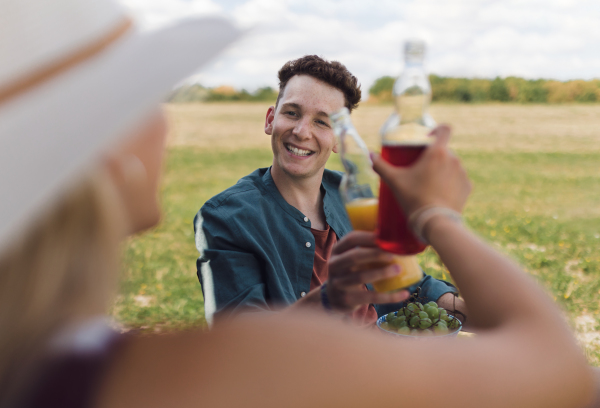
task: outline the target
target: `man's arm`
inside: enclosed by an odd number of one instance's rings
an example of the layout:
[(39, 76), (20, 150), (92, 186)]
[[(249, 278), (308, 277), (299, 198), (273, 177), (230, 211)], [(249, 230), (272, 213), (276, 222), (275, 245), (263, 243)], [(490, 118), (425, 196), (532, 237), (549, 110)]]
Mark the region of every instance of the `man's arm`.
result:
[(196, 245), (200, 255), (197, 261), (197, 274), (202, 287), (205, 303), (205, 315), (208, 322), (212, 323), (214, 317), (221, 319), (227, 316), (245, 311), (261, 311), (270, 310), (266, 298), (265, 287), (259, 262), (253, 253), (243, 248), (243, 238), (235, 228), (232, 222), (220, 214), (219, 209), (205, 204), (194, 219), (194, 225)]

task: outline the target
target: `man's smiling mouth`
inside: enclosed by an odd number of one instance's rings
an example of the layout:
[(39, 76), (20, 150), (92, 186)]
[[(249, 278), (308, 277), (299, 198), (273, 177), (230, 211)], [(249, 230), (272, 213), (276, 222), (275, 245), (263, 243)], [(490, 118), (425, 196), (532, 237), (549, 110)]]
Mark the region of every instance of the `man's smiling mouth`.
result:
[(314, 152), (313, 151), (300, 149), (288, 144), (284, 144), (284, 145), (287, 150), (295, 155), (300, 156), (308, 156), (314, 154)]

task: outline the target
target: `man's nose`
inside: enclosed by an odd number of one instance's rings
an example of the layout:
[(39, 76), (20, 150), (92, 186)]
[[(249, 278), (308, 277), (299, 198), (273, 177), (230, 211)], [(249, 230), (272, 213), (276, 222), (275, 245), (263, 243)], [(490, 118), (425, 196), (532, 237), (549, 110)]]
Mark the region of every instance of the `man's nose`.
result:
[(311, 137), (310, 126), (311, 128), (311, 122), (309, 118), (303, 118), (299, 120), (294, 128), (293, 134), (300, 140), (305, 140)]

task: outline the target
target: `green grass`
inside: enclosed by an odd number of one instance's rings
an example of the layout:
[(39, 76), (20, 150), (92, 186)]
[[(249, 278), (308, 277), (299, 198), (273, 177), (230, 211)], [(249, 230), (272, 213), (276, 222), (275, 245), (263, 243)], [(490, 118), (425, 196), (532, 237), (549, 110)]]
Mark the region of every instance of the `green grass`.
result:
[(241, 177), (260, 167), (270, 166), (271, 151), (251, 150), (228, 152), (212, 152), (191, 148), (174, 148), (168, 152), (162, 191), (163, 220), (158, 227), (147, 233), (132, 238), (125, 244), (124, 253), (123, 277), (120, 294), (112, 312), (127, 326), (148, 329), (163, 330), (169, 328), (181, 328), (205, 324), (202, 291), (196, 275), (195, 261), (198, 255), (194, 242), (193, 217), (207, 199), (234, 184)]
[[(599, 326), (600, 253), (597, 249), (600, 238), (600, 175), (597, 170), (600, 154), (550, 153), (497, 153), (465, 152), (460, 155), (474, 184), (473, 193), (465, 211), (466, 222), (475, 231), (499, 249), (515, 259), (542, 284), (563, 308), (573, 324), (578, 316), (591, 315)], [(194, 241), (192, 221), (196, 212), (207, 199), (235, 183), (241, 177), (260, 167), (268, 166), (272, 160), (270, 150), (210, 151), (187, 147), (170, 149), (162, 190), (164, 217), (159, 227), (147, 233), (130, 239), (124, 247), (125, 258), (121, 291), (114, 308), (114, 315), (127, 326), (156, 330), (204, 325), (202, 293), (196, 275), (195, 261), (197, 257)], [(421, 256), (421, 264), (433, 277), (450, 279), (448, 274), (433, 251), (428, 250)], [(595, 364), (600, 363), (600, 349), (588, 346), (588, 359)], [(336, 156), (330, 160), (330, 168), (339, 168)], [(511, 294), (506, 293), (506, 300), (510, 302)]]

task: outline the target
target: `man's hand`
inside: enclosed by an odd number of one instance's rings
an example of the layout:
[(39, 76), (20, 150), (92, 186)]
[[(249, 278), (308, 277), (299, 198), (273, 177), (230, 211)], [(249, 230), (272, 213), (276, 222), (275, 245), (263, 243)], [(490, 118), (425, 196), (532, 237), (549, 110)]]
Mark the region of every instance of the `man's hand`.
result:
[(451, 312), (451, 311), (455, 310), (464, 314), (464, 316), (457, 312), (456, 316), (463, 324), (463, 328), (473, 329), (468, 323), (468, 319), (464, 319), (468, 316), (468, 310), (464, 300), (458, 297), (453, 293), (444, 293), (436, 302), (440, 308), (441, 307)]
[(360, 231), (353, 231), (347, 235), (334, 246), (329, 263), (329, 276), (326, 290), (331, 306), (335, 310), (346, 312), (351, 312), (366, 304), (377, 303), (394, 303), (404, 301), (409, 297), (409, 293), (405, 290), (393, 293), (381, 293), (365, 290), (365, 284), (398, 275), (402, 272), (397, 264), (392, 263), (393, 255), (378, 248), (375, 241), (375, 233)]

